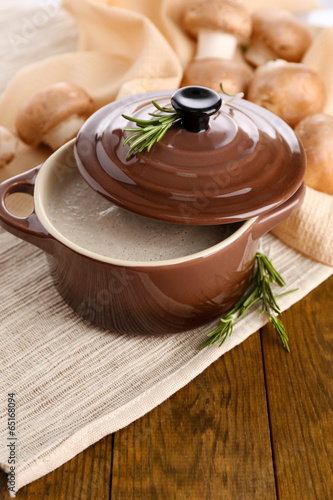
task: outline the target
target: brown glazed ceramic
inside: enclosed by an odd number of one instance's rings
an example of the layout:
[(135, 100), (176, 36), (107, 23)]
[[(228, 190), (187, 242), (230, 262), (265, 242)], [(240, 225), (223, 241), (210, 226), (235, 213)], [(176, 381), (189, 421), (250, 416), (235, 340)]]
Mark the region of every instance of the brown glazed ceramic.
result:
[[(252, 275), (259, 238), (300, 207), (304, 194), (304, 184), (288, 199), (270, 211), (257, 217), (253, 217), (243, 223), (237, 231), (224, 241), (201, 252), (186, 257), (150, 263), (118, 260), (98, 255), (79, 247), (62, 235), (49, 220), (47, 211), (50, 195), (57, 182), (72, 168), (77, 168), (73, 155), (73, 140), (56, 152), (41, 166), (8, 180), (0, 185), (0, 223), (7, 231), (45, 250), (54, 282), (65, 301), (82, 316), (94, 323), (120, 332), (147, 333), (156, 334), (182, 331), (199, 325), (218, 316), (229, 308), (242, 296), (248, 285)], [(28, 218), (17, 218), (7, 210), (5, 202), (7, 196), (15, 192), (27, 192), (34, 195), (35, 210)]]
[(130, 145), (122, 146), (130, 132), (124, 132), (124, 127), (135, 125), (124, 118), (122, 113), (142, 119), (150, 119), (149, 113), (156, 111), (152, 104), (153, 99), (163, 106), (175, 105), (174, 99), (180, 94), (192, 103), (205, 102), (206, 96), (200, 102), (200, 94), (209, 92), (208, 99), (213, 93), (221, 103), (221, 95), (202, 87), (188, 87), (178, 90), (173, 96), (171, 91), (153, 92), (117, 101), (99, 110), (87, 120), (79, 132), (75, 148), (75, 154), (79, 170), (90, 186), (112, 202), (135, 213), (156, 219), (182, 224), (196, 224), (207, 225), (228, 223), (248, 219), (271, 210), (289, 199), (297, 190), (302, 183), (305, 171), (305, 154), (293, 130), (277, 116), (253, 103), (240, 99), (224, 104), (211, 116), (206, 130), (196, 133), (184, 129), (184, 119), (169, 129), (162, 139), (153, 146), (150, 152), (146, 150), (135, 156), (126, 158)]

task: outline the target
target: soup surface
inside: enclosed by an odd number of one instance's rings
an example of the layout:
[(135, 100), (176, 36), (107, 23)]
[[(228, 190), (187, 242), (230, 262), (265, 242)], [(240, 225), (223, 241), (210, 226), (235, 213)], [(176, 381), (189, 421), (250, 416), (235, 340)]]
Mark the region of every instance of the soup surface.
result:
[(49, 217), (51, 222), (62, 235), (80, 247), (100, 255), (118, 259), (134, 261), (154, 261), (171, 259), (186, 256), (201, 251), (218, 243), (227, 237), (239, 227), (241, 223), (219, 226), (197, 226), (177, 225), (153, 220), (133, 214), (112, 204), (92, 190), (83, 179), (77, 170), (75, 170), (65, 176), (56, 186), (51, 195), (49, 206)]

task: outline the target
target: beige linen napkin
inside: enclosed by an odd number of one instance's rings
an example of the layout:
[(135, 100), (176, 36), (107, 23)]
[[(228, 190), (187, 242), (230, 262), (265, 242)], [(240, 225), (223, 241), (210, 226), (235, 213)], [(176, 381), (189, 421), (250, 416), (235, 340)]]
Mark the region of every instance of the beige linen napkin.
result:
[(307, 187), (304, 203), (299, 211), (270, 232), (286, 244), (305, 255), (310, 257), (314, 260), (333, 266), (333, 197), (315, 190)]
[[(0, 291), (1, 317), (0, 386), (2, 398), (11, 390), (17, 393), (19, 445), (16, 490), (56, 468), (102, 437), (123, 427), (146, 413), (182, 387), (219, 357), (244, 340), (264, 324), (265, 317), (258, 318), (256, 309), (250, 312), (237, 324), (233, 334), (221, 349), (214, 347), (199, 352), (196, 348), (212, 325), (175, 336), (157, 337), (133, 337), (105, 331), (84, 322), (71, 311), (54, 290), (44, 255), (37, 249), (0, 230)], [(0, 101), (0, 123), (13, 128), (16, 111), (21, 103), (39, 88), (59, 80), (69, 80), (85, 87), (92, 94), (97, 108), (117, 97), (158, 88), (177, 88), (182, 74), (182, 68), (192, 58), (194, 43), (183, 33), (180, 20), (183, 3), (175, 0), (127, 0), (109, 1), (69, 0), (63, 3), (77, 21), (80, 34), (80, 51), (56, 56), (31, 65), (22, 69), (9, 84)], [(263, 238), (263, 250), (269, 254), (288, 283), (288, 289), (298, 288), (297, 292), (281, 298), (281, 306), (284, 311), (332, 274), (333, 269), (305, 258), (269, 234)], [(19, 154), (11, 164), (0, 172), (0, 177), (4, 178), (34, 166), (50, 154), (46, 148), (27, 148), (21, 145)], [(308, 238), (318, 233), (315, 219), (323, 199), (332, 199), (316, 193), (315, 209), (313, 214), (312, 202), (304, 204), (311, 207), (302, 224), (306, 228), (309, 220), (315, 226)], [(0, 424), (0, 466), (6, 470), (8, 457), (6, 426)], [(294, 10), (315, 6), (312, 1), (285, 0), (278, 3)], [(40, 29), (28, 43), (32, 49), (43, 45), (49, 31)], [(251, 8), (261, 5), (278, 4), (274, 1), (248, 1)], [(325, 215), (331, 209), (329, 203), (324, 208)], [(296, 341), (291, 340), (291, 348), (297, 348)], [(44, 50), (44, 57), (55, 53)], [(326, 218), (327, 224), (331, 225), (332, 219)], [(25, 50), (20, 63), (23, 67)], [(2, 408), (7, 402), (2, 399)]]

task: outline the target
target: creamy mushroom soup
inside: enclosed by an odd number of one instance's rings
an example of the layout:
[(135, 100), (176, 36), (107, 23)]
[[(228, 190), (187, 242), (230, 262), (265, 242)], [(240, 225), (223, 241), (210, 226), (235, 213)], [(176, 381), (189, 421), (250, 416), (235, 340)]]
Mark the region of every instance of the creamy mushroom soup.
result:
[(153, 220), (133, 214), (114, 205), (93, 191), (82, 178), (78, 171), (74, 171), (65, 176), (56, 186), (51, 195), (49, 206), (49, 216), (50, 220), (57, 230), (69, 240), (82, 248), (97, 254), (117, 259), (136, 261), (153, 261), (164, 260), (182, 257), (201, 251), (218, 243), (227, 237), (239, 227), (241, 223), (218, 226), (199, 226), (177, 225)]

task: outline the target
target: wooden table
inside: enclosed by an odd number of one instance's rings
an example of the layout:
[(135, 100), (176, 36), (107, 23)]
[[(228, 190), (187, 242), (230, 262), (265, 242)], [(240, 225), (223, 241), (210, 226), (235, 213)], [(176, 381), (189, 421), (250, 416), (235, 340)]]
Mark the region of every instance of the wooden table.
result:
[[(151, 412), (122, 430), (106, 437), (51, 473), (19, 490), (16, 499), (21, 500), (156, 500), (233, 500), (272, 499), (329, 500), (333, 499), (332, 394), (333, 276), (282, 315), (289, 334), (291, 353), (285, 353), (272, 327), (268, 325), (222, 357), (189, 384)], [(1, 473), (0, 500), (9, 498), (5, 484), (5, 474)]]

